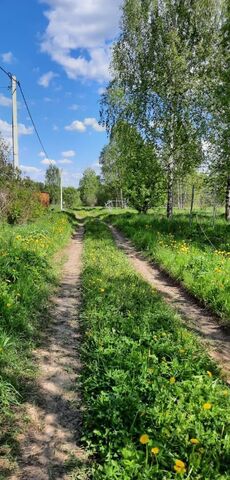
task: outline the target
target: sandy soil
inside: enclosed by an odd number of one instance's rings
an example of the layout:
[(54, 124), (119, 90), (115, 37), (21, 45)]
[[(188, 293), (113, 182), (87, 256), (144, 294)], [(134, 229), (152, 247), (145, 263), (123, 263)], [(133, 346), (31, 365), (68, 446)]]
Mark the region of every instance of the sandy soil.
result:
[(164, 297), (165, 301), (171, 305), (181, 316), (187, 327), (201, 337), (203, 342), (208, 345), (208, 350), (210, 354), (221, 367), (227, 382), (230, 384), (230, 333), (218, 324), (218, 319), (213, 316), (209, 311), (201, 307), (196, 300), (189, 295), (183, 287), (179, 285), (165, 273), (160, 270), (156, 265), (147, 261), (140, 253), (136, 251), (131, 242), (128, 240), (112, 226), (110, 227), (118, 247), (122, 249), (127, 255), (131, 263), (139, 274), (156, 289)]
[(40, 372), (37, 381), (35, 391), (31, 393), (30, 403), (26, 404), (26, 413), (30, 419), (29, 430), (22, 434), (20, 440), (20, 449), (19, 470), (10, 480), (33, 480), (68, 479), (68, 462), (71, 458), (83, 463), (86, 461), (86, 455), (80, 446), (81, 422), (80, 396), (76, 386), (76, 381), (79, 374), (80, 366), (78, 351), (80, 336), (78, 321), (78, 314), (80, 299), (80, 278), (83, 228), (80, 227), (68, 247), (63, 252), (64, 258), (68, 258), (64, 265), (62, 279), (56, 297), (52, 299), (53, 305), (49, 327), (44, 333), (43, 346), (34, 352), (34, 358)]

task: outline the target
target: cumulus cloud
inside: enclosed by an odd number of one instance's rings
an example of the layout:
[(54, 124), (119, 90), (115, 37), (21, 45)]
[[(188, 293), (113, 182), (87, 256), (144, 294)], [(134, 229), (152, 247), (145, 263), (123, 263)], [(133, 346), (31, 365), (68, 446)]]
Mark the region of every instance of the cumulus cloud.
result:
[(38, 83), (39, 85), (44, 87), (45, 88), (49, 87), (51, 81), (56, 77), (59, 75), (51, 71), (50, 71), (44, 74), (39, 78)]
[(100, 82), (109, 79), (109, 71), (110, 47), (112, 42), (118, 31), (121, 0), (83, 0), (42, 0), (49, 8), (44, 14), (48, 20), (48, 25), (42, 40), (41, 47), (42, 51), (49, 54), (53, 60), (63, 67), (69, 78), (75, 79), (79, 78), (86, 79), (93, 79)]
[(38, 154), (38, 156), (42, 158), (46, 157), (45, 153), (42, 151), (41, 150)]
[(65, 129), (69, 131), (73, 131), (84, 132), (87, 130), (87, 127), (91, 127), (94, 130), (98, 132), (102, 132), (105, 131), (105, 128), (101, 126), (95, 118), (91, 117), (87, 118), (86, 117), (83, 121), (77, 120), (73, 121), (71, 124), (66, 126)]
[(79, 109), (79, 105), (75, 104), (73, 104), (68, 108), (71, 110), (75, 111)]
[(56, 161), (52, 159), (47, 158), (46, 156), (42, 161), (41, 159), (41, 163), (44, 165), (55, 165), (56, 163)]
[(42, 173), (42, 170), (36, 167), (32, 166), (21, 165), (20, 168), (23, 172), (28, 173), (38, 173), (36, 174)]
[(4, 53), (1, 55), (2, 59), (3, 62), (7, 64), (11, 64), (13, 62), (14, 58), (14, 57), (11, 51)]
[(75, 156), (76, 154), (77, 153), (73, 150), (66, 150), (68, 151), (63, 151), (62, 154), (63, 157), (70, 158)]
[(4, 95), (0, 93), (0, 105), (3, 106), (7, 107), (11, 106), (12, 102), (10, 98), (5, 96)]
[(85, 127), (84, 122), (77, 120), (76, 120), (71, 123), (71, 124), (66, 126), (65, 129), (65, 130), (72, 131), (85, 132), (86, 130), (86, 125)]
[(100, 87), (98, 90), (98, 94), (101, 95), (103, 95), (105, 93), (106, 89), (104, 87)]
[[(4, 138), (10, 143), (11, 143), (12, 133), (12, 125), (6, 121), (0, 119), (0, 131), (3, 137)], [(18, 125), (18, 133), (20, 136), (23, 135), (29, 135), (33, 134), (33, 128), (31, 127), (26, 127), (24, 124), (20, 123)]]
[(69, 158), (65, 158), (58, 161), (59, 164), (72, 164), (73, 163), (72, 160), (69, 159)]

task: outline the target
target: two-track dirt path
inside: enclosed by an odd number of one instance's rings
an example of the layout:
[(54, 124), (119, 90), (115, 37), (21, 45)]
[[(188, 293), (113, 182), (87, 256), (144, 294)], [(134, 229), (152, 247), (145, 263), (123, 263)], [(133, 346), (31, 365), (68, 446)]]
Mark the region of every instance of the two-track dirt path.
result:
[(86, 456), (80, 445), (81, 423), (80, 398), (76, 385), (76, 381), (79, 371), (80, 365), (78, 352), (80, 335), (79, 331), (78, 314), (80, 299), (80, 278), (83, 230), (81, 226), (63, 253), (68, 258), (64, 266), (61, 282), (57, 294), (53, 300), (53, 308), (51, 312), (51, 321), (49, 327), (44, 333), (43, 346), (34, 352), (34, 358), (39, 369), (39, 373), (35, 390), (32, 394), (30, 402), (26, 406), (26, 412), (31, 421), (29, 429), (21, 437), (20, 442), (19, 471), (11, 478), (15, 480), (56, 480), (70, 478), (66, 472), (66, 462), (71, 457), (85, 463)]
[(148, 262), (134, 247), (131, 242), (127, 239), (116, 229), (110, 225), (110, 227), (117, 245), (120, 248), (125, 252), (136, 271), (140, 273), (145, 280), (158, 290), (165, 300), (168, 303), (177, 311), (185, 322), (188, 328), (196, 333), (208, 347), (208, 351), (215, 361), (220, 365), (224, 372), (228, 383), (230, 384), (230, 334), (219, 325), (217, 320), (207, 309), (203, 308), (187, 293), (183, 287), (179, 285), (163, 272), (153, 263)]

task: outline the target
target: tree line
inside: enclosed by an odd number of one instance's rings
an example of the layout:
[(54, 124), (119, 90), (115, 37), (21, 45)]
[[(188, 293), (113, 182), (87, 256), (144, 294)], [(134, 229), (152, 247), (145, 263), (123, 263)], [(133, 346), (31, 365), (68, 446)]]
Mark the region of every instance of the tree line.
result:
[(103, 148), (100, 159), (104, 184), (111, 188), (121, 197), (126, 196), (135, 208), (144, 212), (149, 208), (165, 201), (167, 205), (167, 216), (172, 218), (175, 201), (175, 191), (178, 185), (185, 183), (187, 178), (196, 175), (204, 177), (211, 193), (221, 202), (225, 202), (225, 217), (230, 222), (230, 50), (230, 3), (226, 0), (123, 0), (120, 35), (113, 48), (111, 67), (112, 78), (101, 99), (101, 123), (106, 126), (109, 136), (109, 144)]

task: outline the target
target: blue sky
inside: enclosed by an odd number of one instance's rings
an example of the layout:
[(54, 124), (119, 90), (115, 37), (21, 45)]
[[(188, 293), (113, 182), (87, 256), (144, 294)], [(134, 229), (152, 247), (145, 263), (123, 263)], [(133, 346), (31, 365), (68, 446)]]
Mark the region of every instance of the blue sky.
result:
[[(48, 164), (50, 160), (63, 170), (64, 185), (77, 186), (82, 173), (86, 167), (92, 166), (99, 174), (98, 160), (101, 149), (107, 141), (106, 133), (98, 123), (100, 94), (109, 79), (109, 61), (112, 43), (119, 30), (120, 6), (121, 0), (13, 0), (9, 5), (9, 0), (1, 0), (0, 37), (0, 65), (10, 72), (16, 75), (21, 84), (37, 127), (49, 157), (48, 160), (42, 152), (23, 103), (18, 91), (18, 107), (20, 166), (23, 172), (36, 180), (42, 180)], [(0, 72), (0, 133), (10, 142), (11, 136), (11, 107), (8, 77)]]

